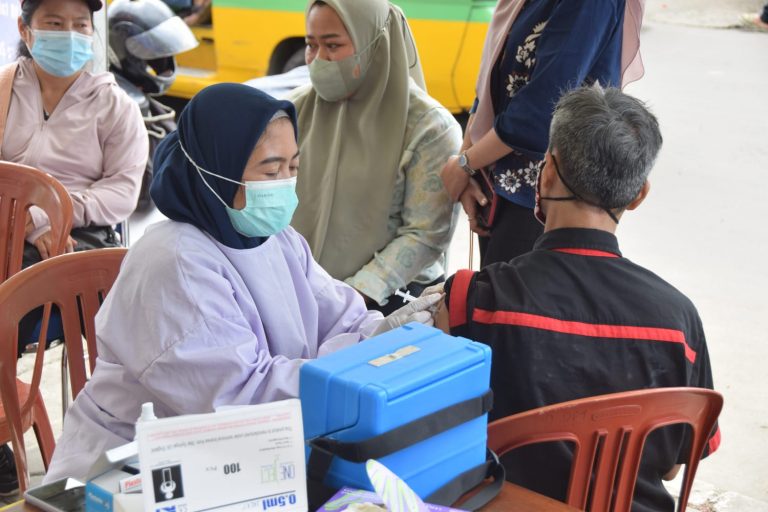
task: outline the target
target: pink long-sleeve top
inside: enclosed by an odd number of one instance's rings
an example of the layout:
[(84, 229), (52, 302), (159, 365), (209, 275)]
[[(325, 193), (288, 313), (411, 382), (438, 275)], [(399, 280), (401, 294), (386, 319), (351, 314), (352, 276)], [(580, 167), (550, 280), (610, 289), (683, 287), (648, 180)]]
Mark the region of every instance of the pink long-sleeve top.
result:
[[(114, 225), (126, 219), (135, 207), (148, 155), (148, 138), (139, 107), (117, 85), (111, 73), (92, 74), (86, 71), (81, 74), (65, 94), (49, 118), (45, 120), (40, 85), (31, 59), (21, 57), (14, 81), (6, 128), (0, 151), (0, 159), (34, 167), (47, 172), (62, 183), (69, 192), (73, 203), (73, 227)], [(49, 229), (47, 216), (39, 208), (30, 209), (36, 229), (26, 238), (31, 242)]]

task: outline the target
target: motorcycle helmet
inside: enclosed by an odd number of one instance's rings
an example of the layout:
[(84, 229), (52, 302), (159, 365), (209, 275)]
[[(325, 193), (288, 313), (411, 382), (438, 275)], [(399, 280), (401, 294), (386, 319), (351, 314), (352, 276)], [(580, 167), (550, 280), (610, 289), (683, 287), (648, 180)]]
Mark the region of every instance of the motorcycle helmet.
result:
[(196, 38), (187, 25), (161, 0), (114, 0), (108, 7), (110, 62), (114, 72), (118, 73), (143, 90), (145, 94), (156, 95), (163, 94), (174, 81), (176, 68), (174, 55), (190, 50), (198, 45)]

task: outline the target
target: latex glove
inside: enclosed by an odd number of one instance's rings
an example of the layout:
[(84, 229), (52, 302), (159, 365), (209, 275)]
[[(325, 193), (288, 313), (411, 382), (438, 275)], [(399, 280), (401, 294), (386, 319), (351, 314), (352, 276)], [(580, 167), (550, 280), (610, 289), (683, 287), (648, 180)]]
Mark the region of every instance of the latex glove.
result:
[(433, 318), (433, 310), (442, 297), (441, 293), (431, 294), (432, 295), (423, 296), (398, 309), (388, 316), (384, 318), (372, 335), (375, 336), (396, 328), (411, 322), (418, 322), (430, 326), (434, 325)]
[(424, 289), (420, 296), (421, 297), (425, 297), (429, 295), (436, 294), (444, 294), (444, 287), (445, 283), (444, 281), (428, 287)]

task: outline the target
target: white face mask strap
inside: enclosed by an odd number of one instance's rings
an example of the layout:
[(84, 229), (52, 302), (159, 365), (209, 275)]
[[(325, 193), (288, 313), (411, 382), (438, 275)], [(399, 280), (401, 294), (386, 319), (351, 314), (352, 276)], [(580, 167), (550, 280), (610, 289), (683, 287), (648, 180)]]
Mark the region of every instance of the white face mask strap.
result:
[(225, 207), (229, 208), (229, 206), (216, 192), (211, 186), (204, 178), (202, 174), (203, 173), (228, 181), (232, 183), (240, 185), (244, 185), (243, 183), (221, 176), (206, 170), (199, 166), (188, 154), (180, 140), (179, 140), (178, 144), (185, 156), (191, 164), (195, 167), (203, 182), (206, 186), (212, 193)]

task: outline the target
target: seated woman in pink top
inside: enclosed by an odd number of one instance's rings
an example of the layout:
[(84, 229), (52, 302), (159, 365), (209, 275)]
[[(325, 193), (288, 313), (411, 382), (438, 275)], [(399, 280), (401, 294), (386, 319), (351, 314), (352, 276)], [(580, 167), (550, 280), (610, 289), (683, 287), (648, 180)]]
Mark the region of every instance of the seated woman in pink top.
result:
[[(111, 73), (90, 73), (86, 68), (93, 55), (93, 32), (92, 13), (102, 7), (102, 0), (22, 0), (19, 27), (21, 37), (18, 60), (11, 65), (14, 69), (11, 97), (3, 139), (0, 143), (0, 159), (37, 168), (48, 173), (61, 182), (69, 192), (74, 206), (71, 233), (66, 251), (118, 246), (119, 242), (112, 226), (126, 220), (135, 207), (148, 154), (148, 139), (139, 107), (118, 87)], [(48, 219), (41, 209), (32, 207), (28, 216), (23, 266), (28, 266), (52, 255), (51, 239)], [(20, 345), (36, 337), (30, 334), (39, 316), (31, 315), (21, 323)]]
[[(102, 8), (102, 0), (22, 0), (19, 27), (21, 38), (19, 59), (9, 66), (16, 67), (3, 139), (0, 143), (0, 159), (41, 169), (59, 180), (69, 192), (74, 206), (73, 227), (67, 247), (68, 251), (119, 245), (112, 226), (126, 220), (135, 207), (148, 154), (148, 138), (138, 106), (118, 86), (110, 73), (94, 74), (84, 69), (93, 56), (93, 12)], [(51, 241), (48, 218), (41, 210), (32, 208), (27, 220), (27, 234), (23, 266), (28, 266), (51, 255)], [(0, 495), (14, 492), (18, 486), (12, 455), (5, 444), (0, 449)], [(40, 315), (33, 312), (22, 321), (19, 334), (20, 352), (25, 343), (37, 337), (32, 335)]]
[[(138, 106), (119, 88), (110, 73), (90, 73), (86, 68), (93, 55), (93, 32), (92, 13), (102, 7), (102, 0), (22, 0), (19, 28), (21, 39), (15, 74), (4, 136), (0, 144), (0, 159), (34, 167), (49, 173), (63, 184), (70, 193), (74, 205), (73, 227), (67, 251), (118, 245), (112, 226), (125, 220), (135, 207), (148, 154), (148, 138)], [(32, 209), (28, 218), (24, 266), (51, 256), (51, 247), (48, 219), (40, 209)]]

